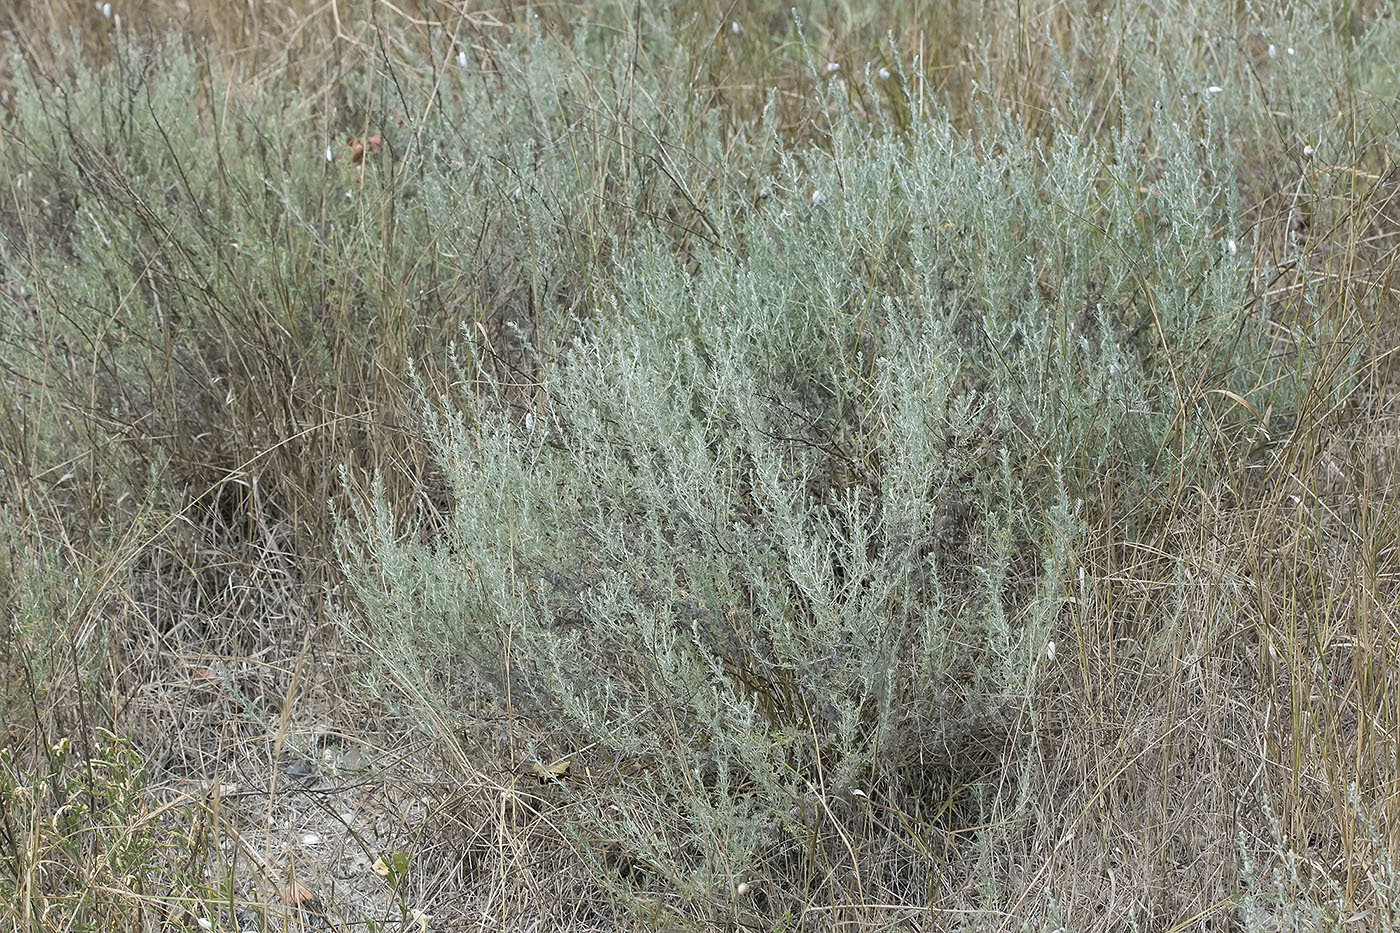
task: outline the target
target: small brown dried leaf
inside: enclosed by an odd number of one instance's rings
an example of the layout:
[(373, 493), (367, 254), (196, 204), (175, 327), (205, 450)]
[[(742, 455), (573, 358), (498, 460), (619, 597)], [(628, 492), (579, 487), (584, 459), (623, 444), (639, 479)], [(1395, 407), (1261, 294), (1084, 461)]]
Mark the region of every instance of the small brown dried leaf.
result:
[(284, 899), (288, 904), (295, 905), (307, 904), (316, 900), (317, 896), (308, 888), (294, 878), (284, 891)]
[(297, 879), (294, 867), (289, 865), (286, 874), (286, 885), (283, 895), (283, 900), (287, 903), (294, 906), (304, 905), (314, 907), (319, 901), (317, 895)]

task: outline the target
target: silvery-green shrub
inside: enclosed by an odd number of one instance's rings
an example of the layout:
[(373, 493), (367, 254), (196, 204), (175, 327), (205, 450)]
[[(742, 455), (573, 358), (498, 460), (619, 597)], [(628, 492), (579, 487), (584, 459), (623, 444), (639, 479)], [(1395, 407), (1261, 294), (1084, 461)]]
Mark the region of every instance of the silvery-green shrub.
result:
[[(440, 536), (409, 534), (383, 497), (371, 496), (342, 538), (344, 562), (378, 647), (415, 694), (456, 710), (483, 686), (605, 767), (629, 776), (583, 832), (618, 840), (673, 883), (704, 885), (746, 867), (789, 832), (805, 795), (876, 783), (1025, 702), (1065, 595), (1084, 518), (1081, 497), (1111, 471), (1142, 496), (1194, 469), (1204, 449), (1205, 391), (1220, 388), (1247, 398), (1267, 377), (1260, 323), (1246, 314), (1246, 259), (1219, 232), (1237, 234), (1230, 173), (1214, 137), (1196, 138), (1165, 120), (1153, 128), (1161, 153), (1149, 163), (1128, 128), (1109, 149), (1072, 137), (1035, 142), (1012, 120), (991, 116), (976, 143), (935, 110), (903, 136), (840, 117), (829, 146), (793, 148), (770, 139), (772, 169), (749, 194), (721, 193), (710, 205), (721, 248), (680, 252), (664, 241), (619, 255), (583, 333), (538, 364), (539, 380), (522, 407), (520, 387), (493, 377), (485, 342), (466, 329), (456, 351), (458, 392), (425, 400), (425, 430), (448, 482), (450, 503)], [(670, 821), (640, 821), (639, 812), (671, 813)]]

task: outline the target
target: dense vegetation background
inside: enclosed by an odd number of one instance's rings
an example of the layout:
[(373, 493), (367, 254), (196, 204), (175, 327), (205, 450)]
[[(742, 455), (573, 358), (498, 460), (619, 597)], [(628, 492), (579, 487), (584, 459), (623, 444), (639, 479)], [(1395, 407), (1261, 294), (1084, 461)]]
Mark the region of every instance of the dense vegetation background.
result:
[(40, 4), (0, 13), (9, 54), (0, 87), (0, 915), (18, 929), (638, 929), (1306, 930), (1395, 927), (1400, 707), (1396, 489), (1399, 23), (1386, 3), (1010, 3), (544, 3), (481, 9), (440, 2), (190, 4)]

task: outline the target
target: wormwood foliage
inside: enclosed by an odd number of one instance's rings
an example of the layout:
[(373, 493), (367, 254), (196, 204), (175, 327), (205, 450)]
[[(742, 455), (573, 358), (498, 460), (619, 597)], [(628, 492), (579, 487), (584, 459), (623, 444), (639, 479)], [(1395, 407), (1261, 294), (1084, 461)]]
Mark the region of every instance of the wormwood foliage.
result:
[[(172, 833), (187, 811), (155, 804), (163, 783), (242, 769), (231, 736), (266, 737), (263, 710), (202, 686), (215, 658), (268, 672), (258, 688), (285, 701), (282, 668), (335, 686), (365, 672), (372, 691), (334, 710), (283, 704), (273, 745), (320, 714), (399, 741), (411, 713), (468, 767), (445, 773), (462, 812), (436, 826), (446, 844), (395, 848), (373, 884), (447, 904), (434, 923), (499, 910), (500, 926), (673, 921), (767, 928), (926, 925), (1176, 929), (1235, 910), (1250, 930), (1356, 920), (1396, 898), (1382, 813), (1393, 810), (1393, 431), (1396, 22), (1383, 3), (1105, 5), (1096, 1), (736, 5), (516, 3), (505, 16), (448, 5), (193, 3), (187, 36), (154, 40), (142, 6), (83, 8), (70, 47), (44, 48), (58, 9), (16, 39), (0, 103), (0, 912), (28, 929), (213, 922), (211, 884), (247, 880), (217, 821)], [(319, 627), (318, 595), (337, 608), (340, 628)]]
[[(725, 197), (710, 208), (723, 247), (687, 256), (660, 245), (618, 258), (590, 327), (553, 358), (539, 360), (539, 383), (527, 396), (491, 375), (487, 345), (468, 330), (457, 354), (457, 393), (426, 401), (425, 430), (450, 486), (449, 516), (439, 536), (402, 535), (400, 516), (380, 496), (361, 507), (343, 535), (344, 567), (373, 626), (375, 644), (417, 694), (458, 710), (479, 683), (627, 777), (615, 790), (629, 805), (596, 811), (585, 835), (616, 840), (673, 882), (706, 886), (791, 841), (803, 797), (817, 784), (836, 792), (894, 780), (986, 732), (1006, 734), (1011, 715), (1025, 707), (1050, 628), (1063, 607), (1084, 520), (1083, 494), (1114, 473), (1148, 496), (1196, 468), (1203, 392), (1219, 389), (1245, 395), (1272, 376), (1260, 343), (1261, 309), (1245, 302), (1246, 267), (1218, 233), (1236, 225), (1228, 170), (1216, 160), (1217, 146), (1158, 126), (1165, 151), (1149, 165), (1126, 130), (1111, 152), (1073, 138), (1035, 145), (1014, 121), (989, 114), (976, 144), (935, 111), (903, 136), (839, 121), (827, 149), (792, 148), (770, 140), (773, 165), (751, 198)], [(631, 815), (657, 808), (676, 817), (660, 829)]]
[[(544, 344), (569, 327), (603, 228), (622, 236), (632, 219), (664, 210), (675, 196), (671, 183), (643, 176), (638, 166), (656, 158), (656, 132), (687, 138), (655, 102), (662, 94), (645, 79), (633, 82), (639, 101), (625, 113), (592, 121), (593, 140), (624, 140), (599, 153), (588, 140), (568, 138), (570, 100), (580, 99), (593, 75), (568, 68), (572, 53), (554, 43), (521, 41), (508, 67), (467, 57), (467, 45), (442, 36), (377, 68), (356, 69), (344, 79), (347, 105), (322, 107), (303, 98), (280, 70), (247, 87), (217, 60), (168, 42), (121, 44), (103, 69), (77, 59), (60, 82), (15, 53), (13, 101), (0, 150), (0, 168), (12, 182), (0, 197), (0, 259), (5, 269), (0, 349), (18, 403), (4, 413), (17, 460), (37, 474), (52, 467), (98, 489), (89, 520), (99, 527), (122, 494), (146, 498), (150, 480), (200, 499), (236, 477), (243, 491), (266, 469), (260, 497), (304, 537), (315, 536), (337, 464), (368, 465), (382, 459), (378, 438), (366, 435), (366, 410), (382, 430), (412, 408), (412, 394), (396, 383), (411, 357), (443, 351), (442, 333), (472, 319), (496, 333), (508, 318)], [(75, 418), (44, 417), (59, 398), (89, 398)], [(347, 140), (374, 135), (382, 148), (357, 158)], [(239, 513), (247, 493), (230, 491), (212, 507)], [(650, 136), (622, 130), (623, 121), (650, 127)], [(617, 174), (604, 199), (595, 179)]]

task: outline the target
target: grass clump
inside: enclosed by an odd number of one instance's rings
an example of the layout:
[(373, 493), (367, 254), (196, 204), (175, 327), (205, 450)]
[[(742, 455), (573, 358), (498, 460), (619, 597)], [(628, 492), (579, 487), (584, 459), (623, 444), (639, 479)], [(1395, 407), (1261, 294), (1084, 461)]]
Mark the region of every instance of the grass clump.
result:
[(211, 842), (189, 810), (159, 806), (152, 801), (146, 764), (125, 739), (98, 730), (98, 745), (79, 750), (64, 739), (45, 751), (48, 772), (36, 777), (20, 765), (11, 746), (0, 749), (0, 841), (0, 875), (6, 878), (15, 929), (144, 929), (156, 924), (168, 929), (199, 929), (198, 918), (207, 914), (206, 905), (219, 897), (204, 881), (203, 868)]

